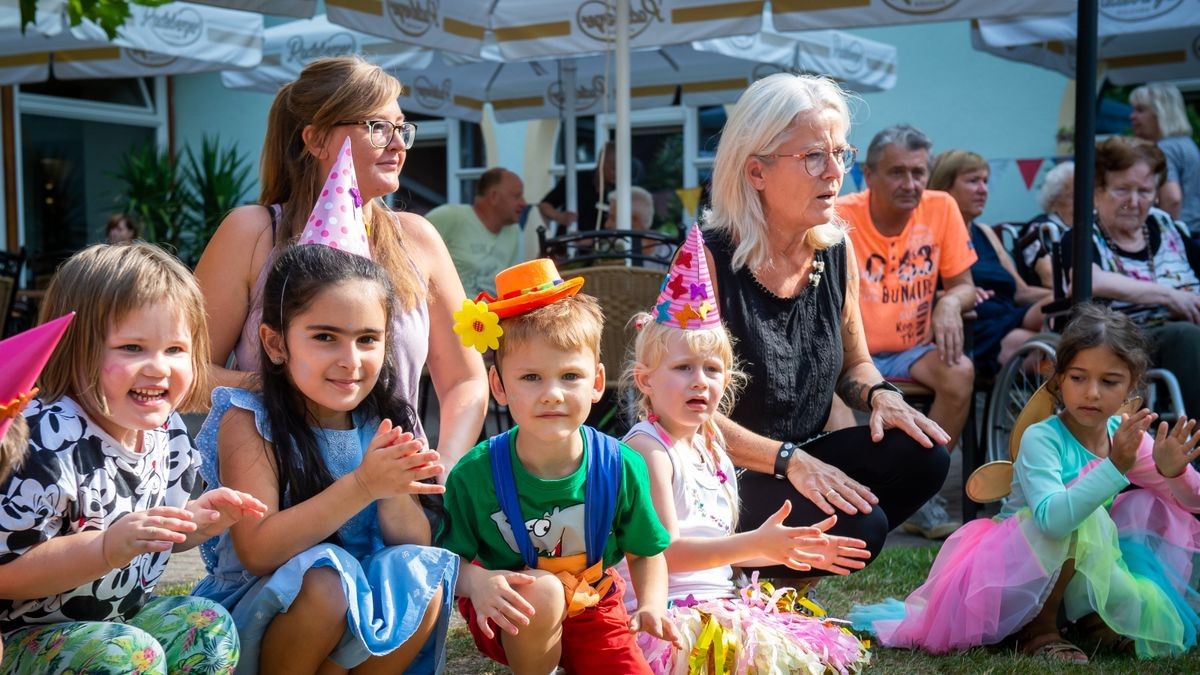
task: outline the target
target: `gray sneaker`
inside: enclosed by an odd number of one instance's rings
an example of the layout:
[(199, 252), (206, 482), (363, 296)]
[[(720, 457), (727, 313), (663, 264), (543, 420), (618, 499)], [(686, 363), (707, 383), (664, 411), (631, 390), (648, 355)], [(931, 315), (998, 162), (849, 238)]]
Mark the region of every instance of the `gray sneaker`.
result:
[(961, 526), (960, 522), (951, 518), (945, 508), (947, 501), (940, 495), (935, 495), (911, 517), (900, 526), (903, 531), (912, 534), (918, 534), (928, 539), (935, 540), (945, 539)]

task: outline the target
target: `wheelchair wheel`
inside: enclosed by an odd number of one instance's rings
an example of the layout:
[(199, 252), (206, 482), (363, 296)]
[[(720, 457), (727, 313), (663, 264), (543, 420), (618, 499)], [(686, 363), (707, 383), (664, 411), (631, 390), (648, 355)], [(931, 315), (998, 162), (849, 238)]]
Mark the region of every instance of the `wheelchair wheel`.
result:
[(986, 421), (986, 461), (1009, 460), (1009, 436), (1018, 416), (1031, 396), (1053, 373), (1058, 335), (1047, 333), (1036, 335), (1020, 347), (1002, 367), (996, 378), (989, 400)]

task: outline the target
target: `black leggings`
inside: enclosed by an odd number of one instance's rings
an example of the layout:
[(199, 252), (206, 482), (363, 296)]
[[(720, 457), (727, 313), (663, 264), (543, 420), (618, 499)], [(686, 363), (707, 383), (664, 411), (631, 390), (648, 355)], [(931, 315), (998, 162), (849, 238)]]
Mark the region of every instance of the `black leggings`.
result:
[[(837, 510), (838, 522), (829, 532), (865, 540), (874, 560), (882, 549), (888, 532), (907, 519), (940, 490), (948, 473), (950, 458), (943, 445), (927, 450), (902, 431), (894, 429), (886, 431), (882, 442), (873, 443), (867, 426), (860, 426), (831, 433), (806, 444), (804, 449), (815, 458), (840, 469), (851, 478), (868, 487), (879, 500), (870, 513), (851, 515)], [(753, 530), (777, 511), (785, 500), (792, 500), (792, 510), (785, 524), (792, 526), (808, 526), (825, 519), (826, 515), (786, 480), (778, 480), (771, 475), (746, 470), (739, 478), (741, 508), (738, 531)], [(762, 576), (769, 578), (794, 578), (824, 576), (830, 573), (816, 570), (801, 572), (782, 566), (758, 568)]]

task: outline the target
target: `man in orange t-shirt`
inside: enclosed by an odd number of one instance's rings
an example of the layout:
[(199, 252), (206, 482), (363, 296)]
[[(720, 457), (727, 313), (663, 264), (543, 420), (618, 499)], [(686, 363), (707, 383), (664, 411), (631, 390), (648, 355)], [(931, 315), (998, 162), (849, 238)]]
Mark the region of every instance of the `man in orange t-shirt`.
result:
[[(838, 214), (846, 221), (858, 263), (861, 312), (869, 350), (876, 365), (886, 379), (912, 379), (935, 391), (929, 416), (951, 435), (950, 449), (962, 433), (973, 389), (974, 369), (969, 357), (963, 353), (963, 313), (974, 308), (975, 290), (969, 269), (977, 258), (956, 202), (947, 193), (924, 190), (928, 179), (931, 142), (922, 132), (908, 125), (898, 125), (879, 131), (870, 144), (863, 173), (868, 190), (836, 200)], [(956, 524), (946, 518), (944, 522), (904, 528), (937, 539), (948, 535)], [(944, 293), (935, 298), (940, 278)]]

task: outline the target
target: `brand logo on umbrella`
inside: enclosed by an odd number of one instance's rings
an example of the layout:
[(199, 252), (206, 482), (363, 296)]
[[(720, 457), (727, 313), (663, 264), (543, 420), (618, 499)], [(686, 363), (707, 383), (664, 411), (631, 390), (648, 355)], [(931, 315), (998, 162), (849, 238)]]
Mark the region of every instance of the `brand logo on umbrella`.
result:
[[(580, 30), (588, 37), (598, 41), (607, 42), (615, 39), (615, 8), (604, 0), (588, 0), (580, 5), (577, 11), (576, 22)], [(653, 21), (668, 24), (662, 13), (661, 0), (641, 0), (637, 7), (631, 1), (630, 14), (630, 38), (636, 37), (647, 29)]]
[[(858, 75), (866, 68), (866, 50), (861, 42), (854, 39), (846, 38), (836, 33), (833, 37), (832, 55), (835, 62), (842, 66), (841, 74), (848, 75)], [(836, 76), (839, 73), (830, 73)]]
[(959, 0), (884, 0), (885, 4), (899, 12), (907, 14), (925, 15), (934, 14), (944, 11), (958, 4)]
[[(576, 91), (576, 111), (585, 110), (593, 106), (598, 100), (602, 99), (605, 93), (605, 80), (603, 76), (597, 75), (592, 78), (591, 82), (577, 82)], [(566, 104), (561, 82), (555, 81), (550, 84), (547, 90), (546, 98), (553, 106), (562, 110)]]
[(204, 26), (203, 17), (194, 9), (184, 7), (175, 9), (152, 8), (143, 13), (140, 23), (140, 27), (147, 27), (162, 40), (168, 44), (175, 46), (186, 46), (194, 43), (201, 38)]
[(1183, 0), (1100, 0), (1099, 5), (1100, 13), (1112, 19), (1120, 21), (1131, 22), (1146, 20), (1161, 16), (1172, 11), (1180, 5)]
[(321, 41), (307, 41), (301, 36), (294, 36), (287, 41), (284, 62), (304, 64), (319, 58), (346, 56), (360, 52), (356, 37), (348, 32), (339, 32), (330, 35)]
[(124, 48), (122, 51), (132, 62), (143, 67), (155, 69), (163, 68), (175, 62), (178, 58), (154, 52), (137, 49)]
[(440, 83), (436, 83), (424, 76), (417, 76), (412, 86), (412, 93), (420, 105), (428, 109), (439, 109), (451, 99), (451, 82), (449, 78), (443, 79)]
[(412, 36), (419, 36), (425, 34), (432, 27), (437, 26), (438, 10), (438, 0), (386, 0), (385, 5), (392, 23), (404, 34)]

